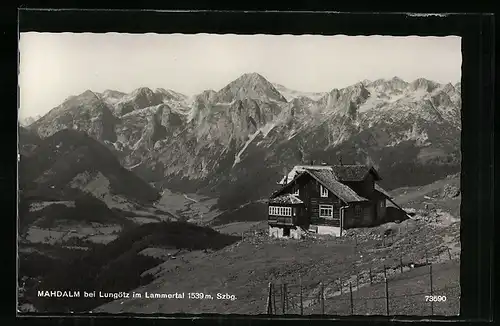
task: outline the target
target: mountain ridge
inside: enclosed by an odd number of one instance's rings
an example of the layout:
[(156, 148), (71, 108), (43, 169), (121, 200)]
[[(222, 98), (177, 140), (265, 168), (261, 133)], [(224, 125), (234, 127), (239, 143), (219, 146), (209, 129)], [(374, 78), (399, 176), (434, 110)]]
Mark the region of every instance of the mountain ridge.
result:
[[(134, 108), (126, 114), (117, 113), (118, 102), (90, 101), (89, 107), (103, 106), (102, 110), (112, 114), (107, 120), (98, 112), (94, 112), (94, 121), (102, 120), (99, 126), (108, 126), (110, 136), (106, 137), (84, 119), (78, 125), (87, 126), (89, 134), (107, 145), (125, 166), (129, 167), (147, 181), (156, 183), (163, 187), (178, 187), (179, 191), (203, 191), (217, 195), (229, 189), (241, 189), (241, 184), (251, 183), (252, 178), (266, 183), (262, 190), (248, 196), (244, 191), (241, 196), (249, 199), (265, 195), (272, 187), (273, 181), (268, 180), (291, 165), (303, 162), (316, 156), (333, 159), (342, 147), (346, 159), (355, 162), (374, 161), (386, 174), (391, 165), (401, 166), (401, 178), (404, 170), (410, 168), (425, 172), (422, 182), (431, 182), (439, 175), (433, 175), (432, 169), (445, 169), (441, 173), (451, 173), (460, 167), (459, 142), (461, 126), (461, 96), (457, 85), (440, 84), (421, 77), (408, 83), (398, 77), (359, 82), (344, 88), (332, 90), (315, 98), (298, 95), (287, 100), (273, 84), (257, 73), (248, 73), (234, 80), (218, 91), (208, 90), (192, 97), (178, 95), (173, 91), (163, 91), (144, 89), (124, 96)], [(43, 117), (32, 129), (46, 131), (53, 128), (49, 119)], [(403, 180), (384, 185), (389, 188), (405, 185)], [(57, 127), (72, 128), (71, 124), (56, 123)], [(410, 154), (398, 153), (397, 148), (404, 148)], [(260, 170), (255, 166), (265, 166), (267, 171)], [(158, 98), (155, 94), (173, 95)]]

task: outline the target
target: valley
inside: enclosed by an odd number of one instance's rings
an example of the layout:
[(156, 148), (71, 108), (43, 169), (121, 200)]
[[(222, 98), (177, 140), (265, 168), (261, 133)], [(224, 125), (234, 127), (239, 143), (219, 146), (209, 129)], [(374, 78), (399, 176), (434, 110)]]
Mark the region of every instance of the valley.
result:
[[(460, 252), (460, 84), (440, 84), (424, 79), (407, 82), (396, 77), (389, 80), (365, 81), (326, 93), (299, 92), (270, 82), (257, 73), (243, 74), (220, 90), (187, 96), (171, 90), (140, 88), (128, 94), (112, 90), (99, 93), (90, 90), (70, 98), (35, 121), (24, 121), (20, 127), (19, 194), (19, 263), (20, 309), (26, 311), (65, 312), (73, 311), (161, 313), (178, 312), (264, 313), (267, 282), (285, 279), (291, 282), (299, 277), (311, 283), (336, 277), (351, 278), (354, 264), (361, 273), (369, 266), (391, 261), (394, 248), (416, 263), (427, 250), (436, 264), (444, 263), (440, 249), (447, 246), (456, 257)], [(383, 179), (381, 184), (395, 196), (395, 202), (413, 215), (411, 219), (387, 223), (376, 227), (349, 231), (344, 239), (313, 237), (298, 241), (273, 240), (267, 237), (267, 196), (279, 187), (277, 183), (295, 164), (339, 162), (371, 164), (379, 170)], [(236, 301), (150, 300), (131, 299), (127, 301), (39, 298), (36, 290), (122, 291), (231, 293), (238, 297)], [(380, 249), (380, 237), (388, 228), (396, 235), (397, 242)], [(451, 282), (456, 282), (459, 270), (454, 266), (443, 269)]]

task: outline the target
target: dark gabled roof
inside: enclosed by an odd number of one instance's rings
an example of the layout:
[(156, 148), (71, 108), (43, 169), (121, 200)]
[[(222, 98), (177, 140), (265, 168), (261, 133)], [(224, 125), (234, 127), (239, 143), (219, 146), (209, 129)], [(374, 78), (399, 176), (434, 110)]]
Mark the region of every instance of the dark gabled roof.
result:
[(276, 197), (280, 194), (286, 189), (293, 184), (294, 184), (295, 179), (296, 180), (304, 174), (304, 172), (303, 172), (295, 175), (295, 176), (291, 181), (284, 185), (279, 189), (273, 192), (270, 197), (271, 199)]
[(379, 192), (388, 198), (393, 198), (389, 193), (377, 184), (375, 182), (374, 188), (375, 186), (375, 190)]
[(335, 174), (328, 170), (318, 170), (308, 169), (303, 173), (308, 173), (330, 191), (346, 203), (368, 201), (368, 199), (358, 195), (355, 191), (338, 181)]
[(381, 180), (381, 178), (377, 171), (373, 167), (366, 165), (333, 165), (331, 167), (336, 176), (339, 181), (345, 182), (360, 181), (364, 180), (368, 173), (372, 173), (375, 177), (375, 181)]
[(301, 204), (304, 202), (303, 201), (299, 199), (299, 198), (292, 194), (285, 194), (274, 198), (272, 198), (267, 202), (270, 204)]

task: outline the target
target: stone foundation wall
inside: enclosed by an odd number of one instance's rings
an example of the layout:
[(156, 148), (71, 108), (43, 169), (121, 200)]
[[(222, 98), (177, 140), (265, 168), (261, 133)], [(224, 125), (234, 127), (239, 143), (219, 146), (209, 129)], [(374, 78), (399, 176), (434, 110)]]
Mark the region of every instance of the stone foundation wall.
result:
[(277, 227), (275, 227), (269, 226), (269, 236), (274, 237), (280, 238), (283, 237), (283, 228)]
[(342, 236), (340, 235), (341, 231), (340, 227), (326, 226), (322, 226), (318, 225), (317, 228), (317, 233), (320, 234), (327, 234), (334, 235), (338, 237)]
[(305, 232), (301, 229), (297, 227), (291, 227), (290, 230), (290, 235), (288, 236), (284, 236), (284, 228), (282, 227), (275, 227), (269, 226), (269, 235), (270, 237), (283, 238), (287, 238), (300, 239), (304, 237)]

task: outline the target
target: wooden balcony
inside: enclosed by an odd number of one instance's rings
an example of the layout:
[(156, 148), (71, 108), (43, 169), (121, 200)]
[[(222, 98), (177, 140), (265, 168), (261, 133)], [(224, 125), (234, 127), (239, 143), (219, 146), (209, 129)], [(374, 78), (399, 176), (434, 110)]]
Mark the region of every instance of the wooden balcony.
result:
[(326, 219), (328, 218), (315, 218), (311, 219), (310, 223), (316, 225), (324, 225), (329, 226), (340, 227), (340, 218)]
[(288, 216), (281, 216), (269, 215), (268, 218), (268, 223), (274, 225), (288, 225), (290, 226), (295, 224), (296, 222), (296, 217)]

